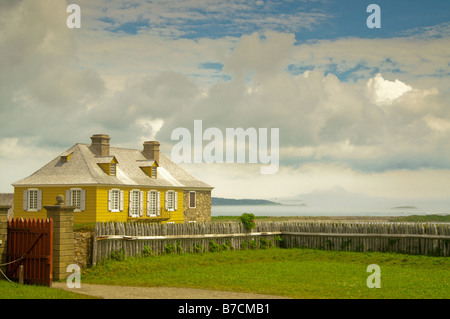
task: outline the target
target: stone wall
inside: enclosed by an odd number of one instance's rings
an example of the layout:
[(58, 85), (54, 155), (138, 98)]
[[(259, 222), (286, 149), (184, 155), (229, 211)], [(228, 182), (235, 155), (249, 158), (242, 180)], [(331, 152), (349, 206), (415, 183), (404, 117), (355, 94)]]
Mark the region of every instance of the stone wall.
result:
[(184, 211), (184, 223), (191, 221), (202, 222), (200, 223), (207, 222), (211, 222), (211, 191), (196, 191), (196, 208), (189, 208), (189, 191), (184, 191), (183, 195)]
[(93, 232), (74, 232), (75, 259), (75, 263), (81, 268), (85, 269), (91, 266), (92, 264), (93, 240), (93, 236), (94, 236)]
[(0, 206), (10, 206), (10, 207), (7, 211), (7, 218), (11, 218), (13, 217), (14, 209), (14, 194), (12, 193), (0, 193)]
[[(6, 263), (7, 259), (7, 233), (8, 227), (7, 229), (8, 210), (12, 207), (8, 205), (0, 205), (0, 265)], [(0, 271), (1, 269), (4, 273), (6, 270), (6, 266), (0, 266)]]

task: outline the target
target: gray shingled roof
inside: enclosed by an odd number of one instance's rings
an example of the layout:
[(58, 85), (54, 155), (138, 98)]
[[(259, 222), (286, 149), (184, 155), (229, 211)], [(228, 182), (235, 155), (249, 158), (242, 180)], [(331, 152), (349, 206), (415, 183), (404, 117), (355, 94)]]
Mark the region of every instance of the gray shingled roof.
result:
[[(198, 180), (172, 161), (162, 154), (160, 155), (157, 179), (153, 179), (143, 172), (140, 167), (152, 165), (153, 161), (147, 159), (139, 150), (110, 147), (109, 156), (100, 157), (96, 154), (91, 145), (87, 144), (76, 144), (62, 154), (72, 154), (68, 162), (62, 162), (59, 156), (30, 176), (12, 184), (14, 186), (49, 185), (109, 185), (171, 187), (190, 188), (204, 188), (213, 189), (210, 185)], [(118, 162), (116, 170), (116, 176), (109, 176), (99, 167), (98, 163), (109, 162), (114, 156)]]
[(14, 194), (12, 193), (0, 193), (0, 205), (8, 205), (12, 207), (8, 210), (7, 216), (9, 217), (11, 217), (13, 216), (14, 206)]

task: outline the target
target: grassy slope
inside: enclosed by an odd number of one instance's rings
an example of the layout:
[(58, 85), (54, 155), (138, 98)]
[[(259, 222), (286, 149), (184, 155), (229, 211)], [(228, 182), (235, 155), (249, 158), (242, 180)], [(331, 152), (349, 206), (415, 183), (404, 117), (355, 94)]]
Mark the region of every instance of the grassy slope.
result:
[[(303, 249), (281, 249), (275, 248), (266, 250), (230, 251), (218, 253), (206, 253), (202, 255), (188, 254), (150, 257), (119, 262), (111, 262), (86, 271), (81, 282), (103, 284), (139, 286), (166, 286), (199, 288), (270, 294), (298, 298), (450, 298), (450, 258), (404, 255), (400, 254), (344, 252)], [(381, 269), (381, 289), (369, 289), (366, 284), (367, 277), (371, 274), (365, 271), (370, 264), (378, 264)]]

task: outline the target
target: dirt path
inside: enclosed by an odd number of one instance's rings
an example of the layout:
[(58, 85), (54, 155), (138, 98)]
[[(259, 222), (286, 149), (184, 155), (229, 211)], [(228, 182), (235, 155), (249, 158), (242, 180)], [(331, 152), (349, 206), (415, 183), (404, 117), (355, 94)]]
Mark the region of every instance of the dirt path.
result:
[(65, 282), (57, 282), (52, 285), (53, 288), (62, 289), (105, 299), (287, 299), (284, 297), (260, 294), (231, 292), (186, 288), (160, 287), (138, 287), (118, 286), (81, 284), (81, 288), (68, 288)]

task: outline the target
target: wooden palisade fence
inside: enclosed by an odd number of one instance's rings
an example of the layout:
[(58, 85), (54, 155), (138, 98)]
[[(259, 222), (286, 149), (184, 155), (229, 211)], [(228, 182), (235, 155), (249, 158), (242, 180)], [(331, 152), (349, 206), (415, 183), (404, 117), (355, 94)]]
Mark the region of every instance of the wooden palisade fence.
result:
[(166, 252), (202, 252), (219, 247), (232, 250), (254, 248), (280, 245), (286, 248), (300, 247), (333, 250), (372, 251), (383, 251), (442, 256), (450, 256), (450, 223), (418, 223), (366, 222), (257, 222), (255, 230), (249, 231), (240, 223), (195, 223), (185, 224), (119, 223), (97, 223), (94, 234), (93, 265), (116, 252), (120, 252), (127, 256), (135, 257), (147, 252), (158, 254)]

